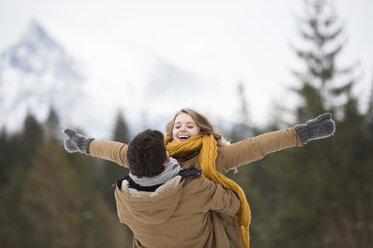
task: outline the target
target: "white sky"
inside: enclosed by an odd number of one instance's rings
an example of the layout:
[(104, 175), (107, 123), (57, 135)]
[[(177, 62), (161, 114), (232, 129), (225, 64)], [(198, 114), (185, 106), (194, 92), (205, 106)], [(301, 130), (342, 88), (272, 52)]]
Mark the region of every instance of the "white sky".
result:
[[(55, 39), (66, 48), (69, 54), (78, 59), (100, 60), (100, 54), (105, 53), (105, 45), (119, 46), (123, 44), (130, 45), (156, 55), (186, 71), (216, 80), (229, 82), (233, 84), (240, 80), (244, 82), (249, 100), (249, 109), (256, 123), (266, 122), (274, 100), (281, 101), (286, 95), (285, 86), (294, 81), (289, 70), (298, 63), (289, 45), (296, 38), (296, 29), (294, 13), (302, 13), (302, 0), (266, 0), (262, 1), (238, 0), (121, 0), (0, 0), (0, 52), (17, 41), (31, 19), (37, 19)], [(373, 78), (373, 0), (336, 0), (337, 14), (346, 24), (345, 33), (348, 37), (348, 42), (343, 53), (341, 64), (348, 65), (359, 60), (363, 71), (363, 77), (358, 89), (363, 97), (363, 106), (367, 101)], [(102, 50), (93, 55), (87, 47), (93, 44), (102, 44)]]

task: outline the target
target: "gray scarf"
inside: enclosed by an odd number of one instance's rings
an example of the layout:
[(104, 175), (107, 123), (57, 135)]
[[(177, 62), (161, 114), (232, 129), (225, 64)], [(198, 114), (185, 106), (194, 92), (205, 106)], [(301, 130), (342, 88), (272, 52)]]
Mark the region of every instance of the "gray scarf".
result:
[(170, 161), (168, 165), (162, 173), (156, 176), (152, 177), (144, 177), (138, 178), (137, 176), (133, 175), (130, 173), (129, 175), (133, 181), (141, 186), (147, 187), (156, 185), (163, 184), (174, 177), (180, 172), (181, 168), (178, 163), (176, 159), (170, 157)]

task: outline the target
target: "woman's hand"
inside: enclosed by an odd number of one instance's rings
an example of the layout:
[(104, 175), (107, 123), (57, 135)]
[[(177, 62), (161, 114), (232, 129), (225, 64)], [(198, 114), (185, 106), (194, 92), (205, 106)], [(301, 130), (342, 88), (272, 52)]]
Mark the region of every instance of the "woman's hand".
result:
[(70, 129), (66, 129), (65, 128), (64, 133), (69, 137), (64, 140), (64, 146), (65, 150), (71, 153), (78, 152), (89, 154), (89, 145), (92, 140), (94, 140), (94, 138), (88, 138), (82, 135), (78, 134), (74, 131)]
[(304, 145), (308, 143), (308, 141), (326, 138), (334, 134), (335, 130), (335, 123), (332, 119), (331, 120), (332, 116), (330, 113), (325, 113), (321, 115), (314, 119), (309, 120), (304, 124), (300, 124), (295, 126), (294, 128), (297, 134)]

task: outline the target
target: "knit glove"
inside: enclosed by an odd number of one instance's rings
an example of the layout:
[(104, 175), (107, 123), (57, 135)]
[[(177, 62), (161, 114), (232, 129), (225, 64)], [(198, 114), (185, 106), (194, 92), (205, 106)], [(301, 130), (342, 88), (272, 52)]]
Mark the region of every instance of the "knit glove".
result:
[(334, 134), (335, 130), (335, 123), (332, 119), (331, 120), (332, 116), (330, 113), (325, 113), (321, 115), (314, 119), (309, 120), (304, 124), (300, 124), (295, 126), (294, 128), (296, 132), (303, 144), (304, 145), (308, 143), (309, 141), (314, 140), (326, 138)]
[(89, 154), (89, 145), (92, 140), (94, 140), (94, 138), (88, 138), (82, 135), (78, 134), (74, 131), (70, 129), (66, 129), (65, 128), (64, 133), (69, 137), (64, 140), (64, 146), (65, 150), (71, 153), (78, 152)]

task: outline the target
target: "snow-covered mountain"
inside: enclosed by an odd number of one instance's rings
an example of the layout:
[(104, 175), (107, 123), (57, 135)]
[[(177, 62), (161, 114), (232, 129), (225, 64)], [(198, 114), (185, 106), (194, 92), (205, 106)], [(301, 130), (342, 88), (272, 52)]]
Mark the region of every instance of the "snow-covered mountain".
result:
[(50, 105), (54, 106), (62, 118), (67, 115), (70, 109), (74, 109), (76, 103), (75, 99), (82, 97), (80, 91), (84, 82), (84, 77), (80, 71), (77, 62), (55, 41), (49, 36), (46, 32), (36, 21), (32, 21), (21, 38), (18, 43), (1, 53), (0, 58), (0, 126), (5, 126), (8, 130), (13, 131), (19, 128), (22, 124), (27, 111), (34, 113), (39, 121), (43, 121), (47, 115)]
[(121, 44), (120, 46), (107, 45), (93, 40), (83, 43), (82, 48), (73, 55), (79, 58), (79, 63), (59, 44), (49, 35), (39, 23), (32, 20), (19, 42), (1, 53), (0, 58), (0, 126), (6, 126), (7, 130), (13, 131), (19, 129), (28, 110), (34, 113), (41, 122), (45, 119), (50, 105), (54, 106), (60, 117), (63, 127), (81, 127), (89, 134), (99, 138), (110, 138), (114, 124), (114, 119), (119, 109), (122, 111), (133, 133), (145, 128), (153, 128), (162, 130), (167, 121), (171, 118), (176, 111), (183, 107), (190, 107), (201, 111), (212, 118), (214, 113), (223, 112), (227, 116), (232, 112), (226, 98), (235, 90), (234, 86), (224, 85), (211, 79), (207, 79), (189, 72), (182, 70), (176, 66), (140, 49)]

